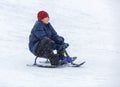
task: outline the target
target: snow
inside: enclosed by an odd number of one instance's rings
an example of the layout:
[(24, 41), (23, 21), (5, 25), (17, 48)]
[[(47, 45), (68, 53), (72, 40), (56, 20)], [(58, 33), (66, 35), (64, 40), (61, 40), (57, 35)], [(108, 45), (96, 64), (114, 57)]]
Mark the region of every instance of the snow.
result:
[[(61, 0), (28, 0), (1, 0), (0, 3), (0, 54), (0, 87), (67, 87), (107, 87), (119, 87), (120, 85), (119, 80), (120, 82), (120, 69), (119, 71), (120, 63), (120, 43), (119, 39), (120, 33), (119, 35), (120, 29), (120, 5), (119, 7), (120, 1), (118, 0)], [(57, 32), (61, 35), (65, 37), (66, 41), (71, 44), (68, 50), (71, 56), (77, 56), (78, 58), (77, 62), (81, 61), (86, 60), (86, 64), (79, 68), (75, 68), (69, 67), (53, 69), (47, 69), (35, 67), (27, 67), (26, 64), (32, 64), (35, 57), (29, 52), (28, 47), (28, 38), (31, 30), (36, 20), (36, 15), (39, 10), (46, 10), (50, 15), (50, 21), (54, 27)]]

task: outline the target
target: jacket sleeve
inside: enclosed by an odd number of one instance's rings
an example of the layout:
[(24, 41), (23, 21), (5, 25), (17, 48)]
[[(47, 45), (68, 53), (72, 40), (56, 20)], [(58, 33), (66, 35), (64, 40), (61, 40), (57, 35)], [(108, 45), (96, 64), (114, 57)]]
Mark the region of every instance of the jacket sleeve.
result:
[(50, 24), (52, 31), (52, 40), (53, 40), (57, 43), (59, 44), (64, 43), (64, 39), (61, 35), (60, 37), (51, 25)]

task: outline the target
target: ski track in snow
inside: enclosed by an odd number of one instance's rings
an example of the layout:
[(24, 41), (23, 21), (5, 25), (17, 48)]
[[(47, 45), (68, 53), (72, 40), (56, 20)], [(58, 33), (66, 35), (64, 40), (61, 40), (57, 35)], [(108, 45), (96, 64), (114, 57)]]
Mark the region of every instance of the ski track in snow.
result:
[[(0, 48), (0, 87), (67, 87), (65, 86), (72, 87), (114, 87), (119, 87), (120, 85), (119, 80), (120, 82), (120, 72), (119, 68), (120, 64), (120, 43), (119, 39), (120, 25), (120, 5), (119, 7), (120, 1), (118, 0), (83, 0), (85, 1), (79, 0), (58, 0), (60, 1), (55, 0), (49, 1), (51, 0), (38, 0), (40, 1), (32, 0), (5, 0), (1, 0), (0, 3)], [(86, 60), (86, 64), (79, 68), (74, 68), (70, 67), (51, 69), (47, 69), (35, 67), (27, 67), (26, 64), (33, 64), (34, 56), (29, 52), (28, 45), (28, 38), (31, 30), (36, 20), (36, 15), (39, 10), (47, 10), (50, 15), (50, 21), (54, 27), (57, 32), (61, 35), (65, 37), (66, 41), (71, 44), (68, 50), (71, 56), (77, 56), (78, 58), (77, 62), (84, 60)]]

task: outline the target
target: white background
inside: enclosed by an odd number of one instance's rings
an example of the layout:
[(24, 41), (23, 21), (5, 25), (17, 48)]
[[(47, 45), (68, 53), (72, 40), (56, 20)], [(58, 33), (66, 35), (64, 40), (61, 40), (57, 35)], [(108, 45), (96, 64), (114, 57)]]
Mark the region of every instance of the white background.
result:
[[(0, 87), (120, 87), (120, 69), (119, 71), (120, 63), (120, 43), (119, 39), (120, 35), (120, 0), (0, 0)], [(35, 67), (27, 67), (26, 64), (32, 64), (35, 57), (29, 52), (28, 45), (29, 35), (32, 28), (36, 20), (37, 20), (36, 15), (39, 10), (45, 10), (49, 13), (50, 17), (50, 21), (59, 35), (64, 36), (66, 42), (70, 44), (68, 51), (71, 56), (77, 56), (78, 58), (76, 62), (80, 62), (86, 59), (86, 64), (79, 68), (75, 68), (69, 67), (53, 69), (47, 69)]]

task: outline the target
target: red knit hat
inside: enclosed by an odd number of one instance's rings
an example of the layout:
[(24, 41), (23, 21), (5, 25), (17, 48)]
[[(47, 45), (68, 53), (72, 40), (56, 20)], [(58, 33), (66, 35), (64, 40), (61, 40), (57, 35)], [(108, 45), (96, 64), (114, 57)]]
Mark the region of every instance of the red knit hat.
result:
[(49, 17), (49, 14), (45, 11), (39, 11), (37, 15), (38, 20), (41, 20), (47, 17)]

